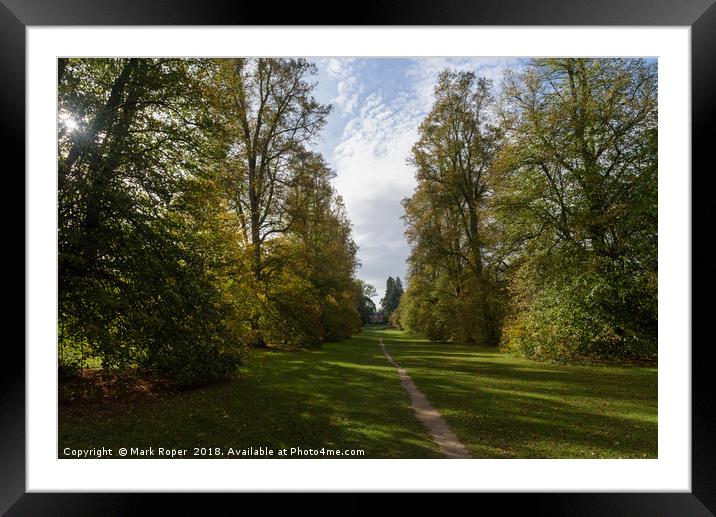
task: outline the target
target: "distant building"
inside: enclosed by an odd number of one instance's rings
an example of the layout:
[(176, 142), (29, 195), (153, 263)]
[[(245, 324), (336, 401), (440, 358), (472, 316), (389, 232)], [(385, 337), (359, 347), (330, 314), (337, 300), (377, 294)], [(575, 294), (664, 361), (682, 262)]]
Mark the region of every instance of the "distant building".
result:
[(375, 311), (370, 317), (369, 322), (373, 324), (379, 324), (384, 323), (384, 315), (382, 310), (378, 310), (380, 311)]

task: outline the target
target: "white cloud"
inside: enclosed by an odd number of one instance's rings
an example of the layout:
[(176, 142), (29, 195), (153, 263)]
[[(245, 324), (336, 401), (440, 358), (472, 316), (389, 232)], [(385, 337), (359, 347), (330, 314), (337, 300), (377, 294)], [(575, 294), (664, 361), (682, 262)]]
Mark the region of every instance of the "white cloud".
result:
[(326, 70), (330, 78), (336, 80), (340, 79), (346, 72), (346, 69), (350, 68), (351, 64), (357, 60), (354, 58), (329, 58), (325, 60), (325, 64)]
[(397, 188), (411, 190), (414, 185), (412, 171), (405, 163), (417, 134), (417, 125), (419, 121), (414, 114), (404, 103), (395, 102), (389, 103), (384, 102), (381, 94), (377, 92), (369, 95), (364, 101), (357, 115), (346, 124), (341, 140), (335, 148), (332, 157), (339, 174), (336, 185), (344, 197), (370, 201), (376, 194)]
[(348, 115), (353, 113), (356, 106), (357, 106), (361, 90), (359, 83), (359, 78), (353, 66), (356, 61), (356, 58), (330, 58), (325, 61), (326, 70), (329, 77), (336, 82), (337, 95), (331, 99), (331, 102), (340, 108), (342, 116)]
[(494, 87), (499, 87), (506, 69), (510, 67), (514, 68), (515, 63), (514, 59), (498, 58), (483, 58), (479, 59), (471, 58), (414, 58), (408, 75), (415, 81), (415, 93), (421, 104), (426, 111), (430, 109), (433, 91), (439, 72), (446, 68), (462, 71), (473, 71), (479, 76), (492, 81)]
[(327, 59), (324, 63), (328, 77), (335, 81), (338, 94), (332, 101), (340, 108), (342, 117), (346, 119), (338, 142), (326, 155), (338, 174), (333, 184), (343, 198), (354, 229), (354, 238), (359, 246), (359, 258), (362, 264), (359, 276), (376, 287), (379, 293), (376, 302), (382, 296), (387, 276), (405, 276), (405, 262), (410, 251), (404, 238), (402, 199), (411, 195), (415, 186), (414, 172), (407, 162), (417, 137), (418, 126), (431, 107), (433, 89), (439, 72), (446, 67), (462, 70), (472, 70), (498, 83), (505, 68), (511, 64), (506, 60), (478, 60), (467, 58), (420, 58), (410, 60), (397, 77), (382, 77), (375, 74), (386, 74), (387, 61), (372, 67), (370, 74), (358, 59)]
[(338, 174), (334, 184), (343, 197), (354, 228), (354, 237), (360, 248), (359, 257), (362, 264), (360, 276), (370, 283), (374, 284), (382, 297), (385, 281), (388, 275), (404, 277), (405, 261), (408, 255), (408, 249), (403, 237), (402, 210), (401, 200), (411, 194), (414, 188), (414, 172), (406, 163), (411, 148), (417, 137), (417, 129), (420, 119), (416, 110), (406, 98), (387, 103), (379, 92), (374, 92), (366, 97), (356, 115), (346, 124), (340, 141), (333, 151), (332, 160)]

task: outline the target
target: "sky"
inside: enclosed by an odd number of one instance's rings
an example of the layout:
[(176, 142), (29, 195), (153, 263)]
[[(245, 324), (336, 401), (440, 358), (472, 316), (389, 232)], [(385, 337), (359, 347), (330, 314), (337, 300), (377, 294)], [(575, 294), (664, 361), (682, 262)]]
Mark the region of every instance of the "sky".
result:
[(407, 162), (412, 146), (417, 139), (417, 128), (431, 108), (433, 90), (438, 73), (445, 68), (474, 71), (478, 75), (492, 80), (496, 86), (500, 84), (505, 70), (521, 68), (523, 61), (518, 59), (474, 58), (312, 58), (318, 68), (317, 85), (313, 95), (322, 103), (334, 105), (327, 124), (315, 146), (336, 173), (334, 186), (343, 199), (353, 227), (353, 237), (359, 247), (358, 258), (361, 264), (356, 276), (375, 286), (378, 294), (373, 299), (377, 306), (384, 293), (387, 276), (399, 276), (406, 286), (406, 261), (410, 250), (404, 237), (403, 212), (401, 200), (411, 195), (415, 187), (414, 172)]

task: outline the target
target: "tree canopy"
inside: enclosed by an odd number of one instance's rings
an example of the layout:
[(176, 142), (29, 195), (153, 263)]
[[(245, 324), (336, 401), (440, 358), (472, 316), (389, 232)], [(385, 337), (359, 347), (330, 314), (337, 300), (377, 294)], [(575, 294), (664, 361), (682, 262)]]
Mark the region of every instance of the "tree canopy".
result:
[(68, 368), (84, 365), (88, 357), (99, 358), (105, 367), (144, 367), (164, 373), (180, 384), (200, 383), (228, 376), (239, 363), (243, 346), (274, 342), (304, 346), (347, 337), (361, 325), (358, 309), (364, 289), (355, 277), (357, 251), (343, 203), (329, 182), (334, 174), (309, 144), (321, 129), (331, 108), (313, 100), (315, 66), (301, 59), (72, 59), (59, 59), (58, 173), (59, 177), (59, 343), (61, 364)]
[(468, 72), (443, 71), (434, 90), (434, 106), (421, 125), (412, 160), (418, 184), (414, 195), (404, 201), (406, 234), (411, 247), (408, 288), (396, 317), (400, 325), (435, 339), (498, 345), (526, 356), (567, 359), (587, 355), (610, 356), (644, 356), (656, 353), (657, 301), (657, 64), (643, 59), (568, 59), (534, 59), (521, 74), (510, 74), (498, 92), (488, 81)]
[(394, 278), (389, 276), (386, 282), (386, 289), (384, 297), (381, 300), (381, 309), (383, 313), (384, 319), (389, 320), (391, 315), (397, 308), (400, 302), (401, 297), (403, 293), (403, 289), (402, 282), (399, 277)]

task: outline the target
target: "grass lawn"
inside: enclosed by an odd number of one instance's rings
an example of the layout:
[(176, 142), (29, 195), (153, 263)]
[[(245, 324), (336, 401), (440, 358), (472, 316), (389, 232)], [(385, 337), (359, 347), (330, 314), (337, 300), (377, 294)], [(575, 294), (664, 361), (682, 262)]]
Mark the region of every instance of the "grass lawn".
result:
[(61, 411), (59, 425), (59, 451), (62, 458), (64, 448), (124, 447), (187, 448), (191, 455), (193, 447), (236, 449), (267, 447), (275, 450), (294, 447), (317, 449), (364, 449), (366, 458), (440, 458), (439, 450), (413, 415), (408, 395), (402, 390), (394, 368), (389, 365), (378, 345), (376, 336), (365, 333), (340, 343), (327, 344), (316, 351), (252, 350), (236, 379), (206, 388), (124, 406), (114, 404), (104, 408), (89, 408), (85, 411)]
[(387, 349), (396, 361), (402, 366), (445, 419), (475, 458), (657, 458), (657, 369), (653, 367), (572, 366), (543, 363), (511, 357), (490, 348), (448, 344), (435, 344), (395, 331), (381, 331)]
[(657, 368), (554, 365), (512, 358), (492, 349), (448, 344), (432, 344), (396, 331), (372, 329), (341, 343), (328, 344), (315, 351), (252, 350), (236, 379), (206, 388), (145, 401), (59, 411), (59, 449), (61, 458), (65, 447), (78, 448), (160, 447), (189, 449), (190, 455), (194, 447), (246, 448), (363, 449), (367, 458), (440, 458), (436, 445), (413, 415), (394, 368), (387, 362), (377, 342), (381, 336), (392, 356), (401, 364), (476, 458), (570, 458), (657, 457)]

